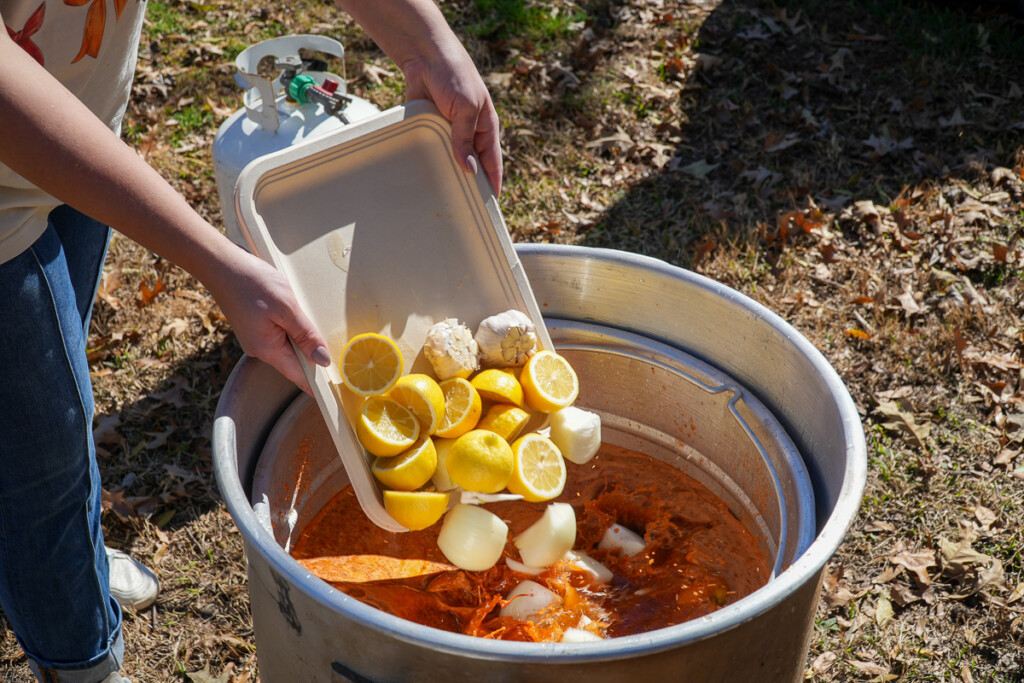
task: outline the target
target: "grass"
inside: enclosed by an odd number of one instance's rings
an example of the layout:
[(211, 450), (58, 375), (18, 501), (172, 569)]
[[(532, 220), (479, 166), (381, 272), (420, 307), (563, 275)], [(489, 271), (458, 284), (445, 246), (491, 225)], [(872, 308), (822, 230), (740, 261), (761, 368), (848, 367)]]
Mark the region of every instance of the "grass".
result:
[(513, 38), (517, 40), (531, 42), (539, 50), (549, 47), (568, 35), (572, 26), (584, 22), (589, 16), (572, 2), (537, 2), (533, 0), (473, 0), (462, 20), (467, 33), (481, 39), (496, 40)]

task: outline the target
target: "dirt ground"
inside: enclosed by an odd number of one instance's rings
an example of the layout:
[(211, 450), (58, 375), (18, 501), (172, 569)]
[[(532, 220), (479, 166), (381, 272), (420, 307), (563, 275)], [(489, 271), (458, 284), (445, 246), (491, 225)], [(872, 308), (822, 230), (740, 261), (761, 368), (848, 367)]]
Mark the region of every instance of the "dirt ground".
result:
[[(1024, 681), (1024, 570), (1022, 566), (1024, 487), (1024, 20), (1009, 2), (677, 0), (594, 1), (456, 0), (441, 5), (486, 77), (502, 119), (506, 182), (500, 203), (514, 239), (612, 248), (649, 255), (716, 279), (778, 312), (822, 351), (846, 383), (859, 409), (868, 443), (869, 475), (860, 513), (827, 570), (805, 674), (813, 681)], [(259, 679), (240, 536), (220, 499), (211, 464), (211, 425), (220, 390), (242, 352), (213, 300), (193, 278), (161, 258), (118, 236), (113, 242), (94, 313), (89, 355), (97, 399), (96, 438), (105, 491), (107, 540), (148, 563), (161, 576), (162, 593), (154, 608), (126, 615), (127, 673), (137, 681), (240, 683)], [(278, 34), (317, 33), (339, 38), (347, 48), (343, 68), (350, 91), (385, 109), (402, 101), (401, 73), (350, 21), (327, 5), (303, 0), (284, 9), (253, 2), (151, 2), (124, 137), (216, 225), (222, 224), (209, 149), (217, 126), (241, 104), (232, 61), (241, 49)], [(0, 680), (30, 680), (25, 658), (3, 621)]]

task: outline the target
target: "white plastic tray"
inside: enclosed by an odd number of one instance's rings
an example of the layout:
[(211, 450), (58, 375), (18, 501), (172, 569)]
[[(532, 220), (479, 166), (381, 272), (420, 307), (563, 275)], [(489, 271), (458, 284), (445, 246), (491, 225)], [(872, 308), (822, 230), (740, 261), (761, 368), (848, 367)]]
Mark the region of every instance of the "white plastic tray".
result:
[(336, 360), (348, 338), (363, 332), (378, 332), (396, 339), (405, 357), (405, 372), (432, 372), (421, 350), (428, 329), (437, 321), (454, 316), (474, 330), (484, 317), (515, 307), (535, 321), (541, 348), (552, 348), (541, 314), (510, 239), (494, 193), (482, 171), (474, 176), (460, 169), (452, 153), (450, 125), (429, 102), (415, 101), (304, 143), (252, 161), (240, 174), (235, 191), (235, 211), (251, 251), (276, 266), (286, 276), (306, 313), (326, 337), (334, 364), (325, 369), (300, 361), (362, 507), (371, 520), (387, 530), (404, 531), (384, 510), (380, 489), (369, 470), (370, 458), (356, 440), (353, 424), (363, 400), (341, 386)]

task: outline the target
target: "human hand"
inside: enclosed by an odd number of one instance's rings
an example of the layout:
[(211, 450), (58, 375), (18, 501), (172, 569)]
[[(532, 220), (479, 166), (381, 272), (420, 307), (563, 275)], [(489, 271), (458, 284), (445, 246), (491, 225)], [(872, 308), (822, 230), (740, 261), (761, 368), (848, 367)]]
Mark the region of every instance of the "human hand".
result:
[(478, 172), (475, 151), (496, 194), (501, 193), (502, 169), (498, 118), (489, 94), (472, 60), (460, 41), (451, 30), (434, 0), (336, 0), (371, 36), (402, 70), (407, 82), (406, 100), (429, 99), (452, 124), (453, 150), (462, 169), (474, 173)]
[(207, 285), (232, 327), (244, 351), (249, 355), (267, 362), (307, 393), (311, 391), (291, 342), (311, 361), (326, 368), (331, 362), (325, 340), (301, 308), (292, 290), (283, 275), (271, 265), (240, 248), (235, 247), (235, 252), (231, 254), (222, 277)]
[(472, 153), (476, 152), (496, 194), (501, 193), (502, 169), (498, 117), (487, 89), (470, 57), (459, 42), (447, 41), (430, 61), (423, 58), (410, 60), (401, 65), (407, 82), (406, 100), (421, 99), (431, 100), (452, 124), (453, 150), (457, 159), (464, 169), (475, 174), (478, 167)]

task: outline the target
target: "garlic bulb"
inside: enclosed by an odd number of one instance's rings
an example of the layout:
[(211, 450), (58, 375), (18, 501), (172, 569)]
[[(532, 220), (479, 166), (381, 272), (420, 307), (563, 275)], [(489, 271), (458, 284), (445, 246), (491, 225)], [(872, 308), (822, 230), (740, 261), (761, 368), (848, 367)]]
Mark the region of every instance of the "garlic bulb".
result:
[(522, 560), (526, 565), (536, 567), (548, 567), (560, 559), (574, 546), (576, 535), (576, 521), (574, 509), (567, 503), (550, 503), (539, 520), (514, 538), (514, 542), (519, 550)]
[(526, 621), (551, 606), (558, 606), (562, 600), (558, 595), (539, 583), (529, 580), (524, 580), (512, 589), (506, 597), (507, 603), (500, 610), (500, 617), (510, 617), (522, 621)]
[(500, 518), (484, 508), (460, 503), (454, 506), (446, 515), (437, 541), (438, 546), (449, 562), (464, 570), (471, 571), (484, 571), (494, 566), (502, 555), (507, 539), (508, 527)]
[(469, 328), (454, 318), (448, 318), (432, 326), (428, 331), (423, 349), (424, 355), (431, 365), (438, 379), (443, 381), (454, 377), (468, 378), (479, 367), (478, 346)]
[(504, 312), (488, 317), (480, 323), (475, 338), (484, 364), (494, 367), (511, 367), (523, 365), (537, 349), (537, 337), (533, 321), (525, 314), (513, 308)]

